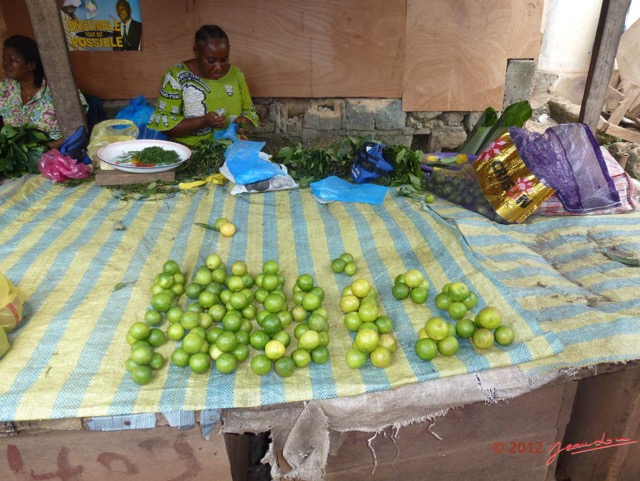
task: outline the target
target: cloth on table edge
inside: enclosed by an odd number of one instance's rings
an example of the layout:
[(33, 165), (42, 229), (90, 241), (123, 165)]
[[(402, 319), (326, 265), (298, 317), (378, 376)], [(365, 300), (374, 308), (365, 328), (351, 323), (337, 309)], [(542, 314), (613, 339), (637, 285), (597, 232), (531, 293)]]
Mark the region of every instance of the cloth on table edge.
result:
[(397, 429), (416, 423), (435, 419), (446, 414), (449, 410), (480, 402), (489, 404), (507, 400), (530, 392), (564, 376), (562, 372), (556, 371), (532, 378), (524, 375), (516, 365), (428, 381), (428, 390), (424, 383), (406, 385), (393, 390), (373, 392), (356, 396), (313, 401), (248, 410), (233, 409), (222, 411), (223, 426), (222, 432), (239, 434), (247, 432), (255, 433), (270, 432), (272, 441), (262, 463), (270, 463), (272, 479), (302, 479), (310, 481), (319, 481), (323, 479), (328, 456), (337, 453), (344, 439), (340, 433), (355, 431), (377, 433), (389, 427)]

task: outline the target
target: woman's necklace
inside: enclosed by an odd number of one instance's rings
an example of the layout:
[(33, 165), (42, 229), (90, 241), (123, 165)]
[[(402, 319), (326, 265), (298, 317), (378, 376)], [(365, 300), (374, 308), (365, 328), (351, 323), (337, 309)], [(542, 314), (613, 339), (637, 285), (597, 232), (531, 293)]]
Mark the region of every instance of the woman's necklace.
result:
[(25, 105), (31, 101), (37, 93), (39, 89), (39, 88), (35, 87), (29, 88), (21, 86), (21, 95), (23, 103), (23, 105)]

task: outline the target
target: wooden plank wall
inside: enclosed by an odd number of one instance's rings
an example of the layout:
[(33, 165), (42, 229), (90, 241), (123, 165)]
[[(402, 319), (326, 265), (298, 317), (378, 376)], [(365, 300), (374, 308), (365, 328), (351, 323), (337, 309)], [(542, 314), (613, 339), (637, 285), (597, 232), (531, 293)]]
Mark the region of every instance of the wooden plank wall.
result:
[[(265, 3), (246, 0), (219, 0), (215, 2), (200, 0), (156, 0), (141, 2), (143, 29), (143, 52), (70, 52), (77, 85), (85, 92), (106, 99), (128, 99), (140, 94), (156, 98), (162, 72), (172, 64), (192, 57), (193, 34), (202, 23), (218, 23), (230, 36), (232, 61), (245, 71), (253, 95), (257, 97), (290, 97), (311, 98), (330, 97), (403, 98), (404, 111), (482, 110), (488, 106), (501, 109), (507, 58), (535, 58), (539, 51), (543, 0), (367, 0), (271, 0)], [(32, 32), (23, 0), (0, 0), (8, 34)]]
[(483, 110), (488, 106), (501, 107), (504, 94), (505, 75), (508, 58), (537, 58), (540, 49), (543, 0), (522, 1), (466, 0), (425, 2), (420, 0), (408, 0), (403, 98), (403, 111), (428, 111)]

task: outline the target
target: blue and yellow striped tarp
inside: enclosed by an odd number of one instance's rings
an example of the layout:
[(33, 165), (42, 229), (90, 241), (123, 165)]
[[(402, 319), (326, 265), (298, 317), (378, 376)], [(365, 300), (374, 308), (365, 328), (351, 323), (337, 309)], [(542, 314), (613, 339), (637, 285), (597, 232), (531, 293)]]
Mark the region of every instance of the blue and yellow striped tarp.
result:
[(556, 334), (565, 350), (558, 356), (530, 361), (519, 366), (524, 373), (531, 376), (555, 369), (587, 366), (605, 362), (623, 362), (640, 358), (640, 267), (633, 266), (640, 261), (640, 212), (612, 215), (549, 217), (536, 216), (529, 218), (525, 224), (507, 226), (486, 222), (483, 218), (443, 201), (433, 207), (443, 221), (454, 226), (474, 256), (510, 293), (518, 304), (538, 320), (544, 332)]
[[(383, 205), (336, 203), (325, 205), (317, 203), (308, 190), (232, 196), (225, 187), (211, 185), (172, 197), (131, 201), (118, 200), (109, 190), (91, 184), (64, 188), (35, 175), (0, 186), (0, 270), (29, 295), (22, 326), (10, 334), (12, 348), (0, 362), (0, 420), (22, 420), (257, 406), (304, 400), (350, 396), (438, 378), (514, 364), (533, 374), (548, 368), (576, 367), (606, 360), (636, 359), (640, 353), (637, 316), (639, 304), (631, 294), (640, 277), (633, 269), (595, 257), (588, 266), (578, 267), (579, 240), (629, 235), (629, 241), (637, 240), (637, 214), (593, 219), (540, 219), (523, 226), (499, 226), (440, 200), (432, 208), (389, 191)], [(172, 365), (156, 373), (153, 383), (142, 387), (134, 384), (123, 366), (131, 350), (124, 337), (131, 323), (142, 319), (149, 302), (153, 279), (167, 259), (176, 259), (188, 277), (212, 253), (218, 253), (228, 264), (243, 259), (255, 275), (267, 259), (278, 260), (289, 293), (298, 274), (309, 273), (326, 292), (324, 304), (330, 314), (330, 362), (300, 370), (285, 380), (273, 373), (261, 378), (251, 372), (248, 361), (228, 376), (214, 371), (202, 376)], [(427, 318), (438, 313), (433, 294), (449, 281), (464, 280), (479, 295), (480, 306), (497, 305), (516, 331), (517, 342), (508, 348), (493, 348), (481, 354), (464, 341), (458, 356), (423, 362), (414, 354), (414, 344)], [(374, 282), (382, 309), (393, 319), (400, 347), (390, 368), (380, 370), (369, 365), (354, 371), (345, 366), (344, 355), (353, 337), (343, 326), (339, 305), (340, 291), (354, 279), (331, 271), (329, 261), (346, 251), (357, 257), (358, 275)], [(394, 277), (411, 268), (421, 268), (432, 288), (425, 307), (395, 300), (390, 293)], [(594, 314), (569, 275), (591, 283), (584, 291), (599, 289), (599, 296), (621, 299)], [(218, 217), (231, 218), (239, 230), (233, 238), (225, 238), (194, 223), (213, 224)], [(158, 349), (168, 358), (175, 344), (170, 342)], [(574, 244), (566, 246), (563, 239), (574, 235)]]

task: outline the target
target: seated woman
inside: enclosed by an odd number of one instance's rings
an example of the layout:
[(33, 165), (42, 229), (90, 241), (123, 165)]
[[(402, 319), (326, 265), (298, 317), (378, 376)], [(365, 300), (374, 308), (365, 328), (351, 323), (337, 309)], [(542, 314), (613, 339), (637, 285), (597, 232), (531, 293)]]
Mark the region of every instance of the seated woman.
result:
[[(19, 127), (27, 123), (32, 123), (49, 135), (51, 140), (50, 147), (57, 148), (63, 141), (62, 134), (54, 108), (50, 90), (47, 86), (43, 67), (36, 42), (28, 37), (16, 35), (5, 39), (3, 46), (3, 68), (7, 78), (0, 83), (0, 116), (3, 120), (4, 124)], [(83, 105), (87, 106), (85, 99), (80, 94)]]
[(155, 111), (148, 123), (148, 127), (163, 132), (172, 139), (191, 147), (196, 147), (204, 140), (213, 138), (214, 131), (227, 128), (230, 122), (237, 122), (239, 135), (247, 133), (249, 126), (258, 124), (258, 117), (244, 75), (240, 69), (229, 62), (229, 41), (226, 33), (217, 25), (204, 25), (195, 33), (195, 43), (193, 49), (195, 57), (171, 67), (164, 75)]

